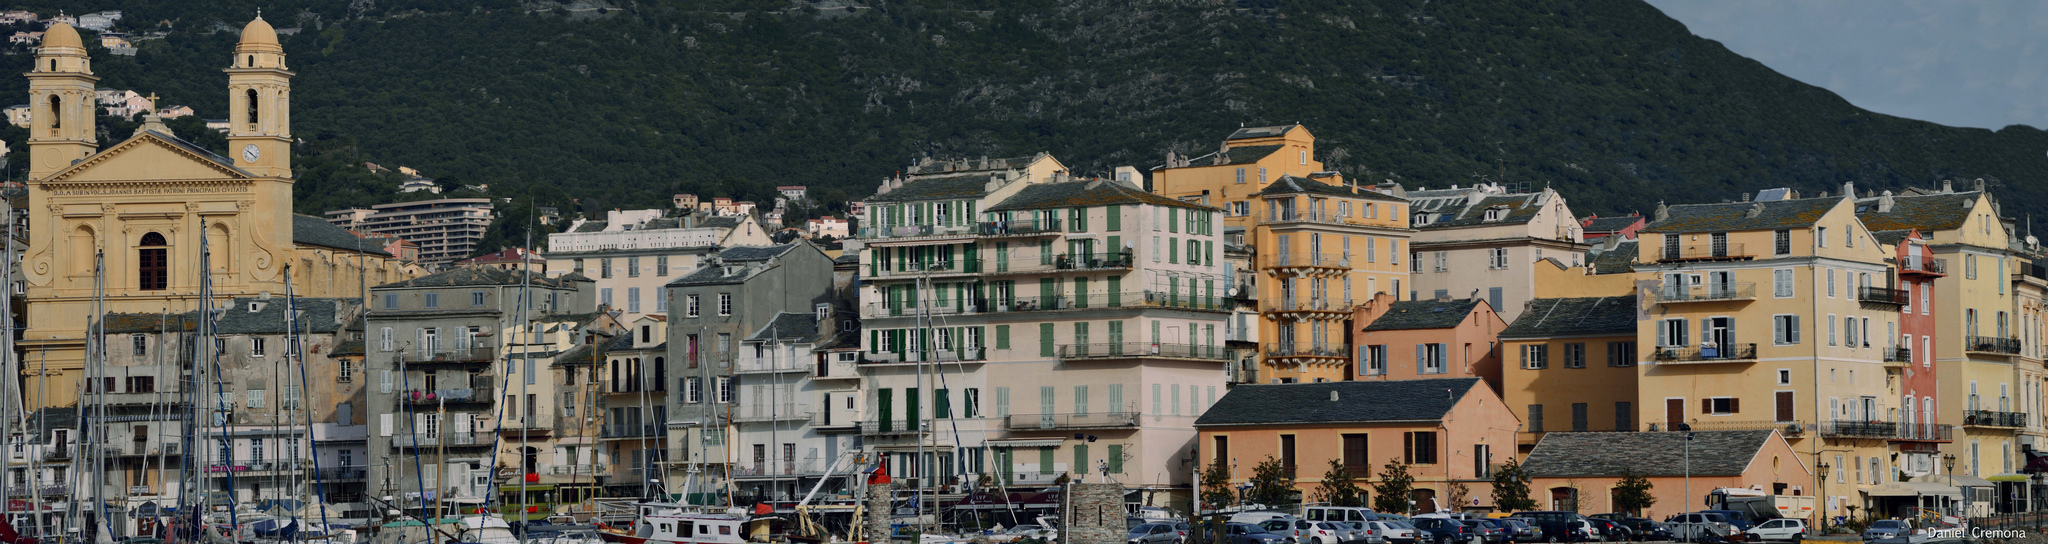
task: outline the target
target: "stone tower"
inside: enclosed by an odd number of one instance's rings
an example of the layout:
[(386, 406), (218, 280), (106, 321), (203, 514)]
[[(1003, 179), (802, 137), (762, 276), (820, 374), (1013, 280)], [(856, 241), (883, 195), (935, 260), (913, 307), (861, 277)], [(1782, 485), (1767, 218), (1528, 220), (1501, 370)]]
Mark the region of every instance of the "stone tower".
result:
[(98, 79), (92, 72), (86, 50), (78, 33), (70, 25), (59, 23), (48, 29), (36, 54), (32, 69), (28, 74), (31, 104), (30, 147), (30, 179), (41, 179), (95, 152), (97, 148), (95, 120), (96, 110), (95, 85)]
[(286, 68), (285, 55), (273, 27), (259, 16), (246, 25), (235, 48), (231, 66), (223, 70), (229, 75), (229, 152), (234, 165), (259, 177), (287, 178), (291, 177), (289, 108), (290, 78), (295, 74)]

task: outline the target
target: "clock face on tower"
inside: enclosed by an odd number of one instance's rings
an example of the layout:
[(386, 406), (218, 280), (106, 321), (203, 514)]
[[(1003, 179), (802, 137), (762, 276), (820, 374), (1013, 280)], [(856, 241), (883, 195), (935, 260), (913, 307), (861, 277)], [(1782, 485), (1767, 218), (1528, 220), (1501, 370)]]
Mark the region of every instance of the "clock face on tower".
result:
[(242, 154), (245, 162), (254, 163), (260, 158), (260, 150), (255, 144), (249, 144), (244, 147)]

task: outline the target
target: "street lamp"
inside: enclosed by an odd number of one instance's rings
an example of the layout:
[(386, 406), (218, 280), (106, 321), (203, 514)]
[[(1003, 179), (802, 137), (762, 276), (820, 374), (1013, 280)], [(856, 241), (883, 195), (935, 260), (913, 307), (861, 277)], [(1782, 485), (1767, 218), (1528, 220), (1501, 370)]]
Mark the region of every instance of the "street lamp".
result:
[(1817, 523), (1822, 529), (1826, 528), (1828, 500), (1825, 490), (1825, 484), (1830, 472), (1832, 466), (1825, 462), (1818, 462), (1816, 466), (1819, 481), (1820, 499), (1823, 503), (1820, 518)]

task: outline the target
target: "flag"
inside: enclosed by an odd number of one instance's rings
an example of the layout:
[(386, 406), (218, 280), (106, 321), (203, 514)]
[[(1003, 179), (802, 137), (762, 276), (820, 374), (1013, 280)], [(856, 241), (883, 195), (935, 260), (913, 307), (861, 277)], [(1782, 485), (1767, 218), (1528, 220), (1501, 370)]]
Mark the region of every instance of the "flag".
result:
[(887, 471), (886, 465), (887, 463), (886, 458), (879, 459), (875, 468), (869, 472), (868, 485), (883, 485), (891, 483), (891, 479)]
[(773, 507), (765, 502), (754, 504), (754, 515), (768, 515), (773, 513)]

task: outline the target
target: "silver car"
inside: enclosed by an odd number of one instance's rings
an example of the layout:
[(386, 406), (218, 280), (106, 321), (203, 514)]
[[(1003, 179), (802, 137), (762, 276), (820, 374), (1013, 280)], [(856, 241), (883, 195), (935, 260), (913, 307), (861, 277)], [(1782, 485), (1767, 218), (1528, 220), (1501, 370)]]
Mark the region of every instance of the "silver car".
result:
[(1900, 520), (1887, 519), (1872, 521), (1861, 535), (1861, 538), (1866, 541), (1906, 536), (1910, 536), (1911, 528), (1905, 522)]

